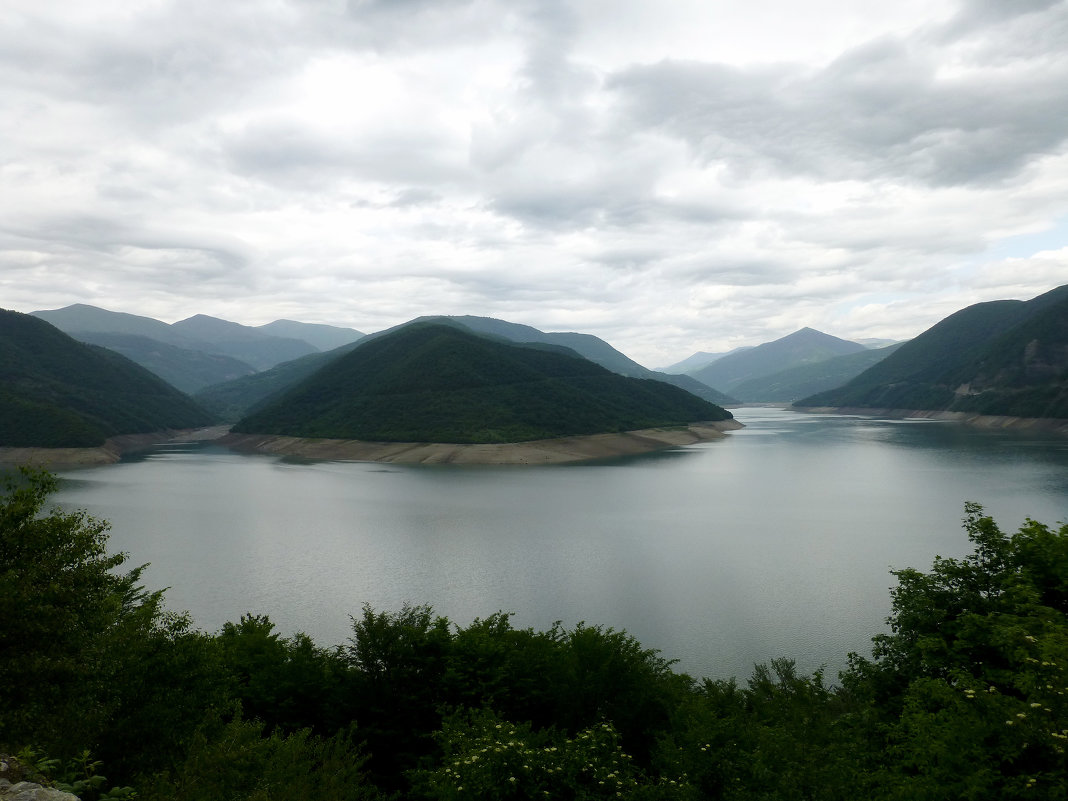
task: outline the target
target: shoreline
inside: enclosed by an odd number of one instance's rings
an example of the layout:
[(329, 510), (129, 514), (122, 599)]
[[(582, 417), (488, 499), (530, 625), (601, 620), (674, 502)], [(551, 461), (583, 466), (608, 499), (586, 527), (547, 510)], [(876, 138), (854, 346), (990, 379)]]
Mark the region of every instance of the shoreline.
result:
[(805, 407), (785, 406), (791, 410), (806, 413), (825, 414), (829, 413), (840, 414), (874, 416), (896, 419), (925, 419), (960, 423), (978, 428), (1019, 430), (1068, 435), (1068, 419), (1046, 418), (1031, 418), (995, 415), (985, 415), (967, 412), (855, 407)]
[(102, 445), (88, 448), (65, 447), (57, 448), (0, 446), (0, 465), (7, 466), (21, 465), (33, 467), (79, 467), (99, 466), (116, 463), (127, 453), (169, 443), (217, 440), (228, 432), (229, 425), (180, 430), (171, 430), (141, 434), (121, 435), (107, 439)]
[(513, 443), (471, 444), (390, 442), (289, 437), (276, 435), (228, 434), (216, 442), (238, 452), (269, 454), (318, 460), (363, 461), (402, 464), (531, 465), (559, 464), (640, 454), (724, 438), (726, 431), (744, 428), (742, 424), (732, 419), (670, 428), (656, 428), (625, 432), (566, 437)]

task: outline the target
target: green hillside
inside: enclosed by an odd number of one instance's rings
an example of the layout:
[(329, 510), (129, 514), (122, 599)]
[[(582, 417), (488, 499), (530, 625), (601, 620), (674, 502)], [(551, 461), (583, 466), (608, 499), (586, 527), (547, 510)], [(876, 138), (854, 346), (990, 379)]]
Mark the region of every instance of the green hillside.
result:
[(806, 397), (794, 405), (955, 411), (1028, 417), (1068, 418), (1068, 285), (1028, 301), (1005, 300), (973, 305), (951, 315), (839, 389)]
[(172, 324), (171, 328), (180, 334), (194, 340), (211, 343), (210, 352), (224, 354), (249, 364), (258, 370), (265, 370), (279, 363), (317, 352), (317, 348), (303, 340), (274, 336), (256, 328), (204, 315), (199, 314)]
[(93, 447), (114, 435), (196, 427), (213, 422), (211, 416), (188, 397), (124, 357), (104, 348), (80, 343), (41, 319), (0, 309), (0, 446), (39, 447)]
[(651, 370), (634, 361), (605, 341), (593, 335), (573, 332), (545, 332), (527, 325), (518, 324), (494, 318), (464, 315), (417, 318), (414, 322), (439, 322), (462, 325), (466, 329), (485, 335), (520, 344), (539, 343), (561, 347), (621, 375), (636, 378), (653, 379), (679, 387), (713, 404), (726, 405), (737, 403), (735, 398), (690, 377)]
[(132, 334), (97, 332), (74, 332), (70, 335), (79, 341), (105, 347), (122, 355), (152, 372), (183, 392), (191, 394), (205, 387), (255, 373), (254, 367), (228, 356), (174, 346), (148, 337)]
[(870, 349), (838, 356), (811, 364), (805, 364), (769, 375), (748, 380), (737, 385), (731, 392), (742, 401), (750, 403), (791, 402), (818, 392), (837, 388), (896, 351), (903, 343), (897, 343), (884, 348)]
[(312, 375), (332, 360), (352, 350), (360, 343), (354, 342), (324, 353), (314, 353), (279, 364), (265, 371), (209, 386), (195, 393), (194, 398), (199, 404), (226, 422), (234, 422), (258, 408), (268, 400), (292, 387)]
[[(76, 304), (59, 309), (36, 311), (31, 314), (82, 341), (96, 341), (87, 334), (121, 334), (147, 337), (157, 342), (188, 350), (227, 357), (246, 363), (259, 371), (276, 364), (318, 351), (318, 347), (303, 339), (274, 334), (280, 330), (299, 331), (314, 339), (341, 334), (343, 329), (279, 321), (257, 328), (203, 315), (196, 315), (171, 325), (151, 318), (106, 310), (85, 304)], [(129, 355), (137, 362), (138, 350)], [(154, 372), (153, 364), (141, 364)], [(353, 338), (359, 337), (359, 332), (352, 331)]]
[(804, 364), (812, 364), (845, 354), (861, 352), (865, 350), (863, 345), (808, 328), (804, 328), (785, 337), (725, 356), (700, 369), (689, 374), (703, 383), (734, 396), (736, 387), (747, 381), (766, 376)]
[(670, 375), (649, 370), (634, 362), (602, 340), (589, 335), (545, 333), (531, 327), (492, 318), (465, 316), (420, 318), (384, 331), (368, 335), (363, 339), (326, 353), (312, 354), (277, 365), (260, 373), (207, 387), (195, 393), (197, 402), (230, 423), (256, 410), (269, 400), (304, 379), (341, 354), (414, 324), (443, 324), (474, 332), (499, 341), (556, 348), (560, 352), (583, 357), (614, 372), (632, 377), (653, 379), (676, 386), (709, 402), (720, 406), (738, 403), (735, 399), (685, 375)]
[(518, 346), (475, 335), (452, 325), (420, 322), (374, 339), (338, 359), (233, 427), (236, 432), (368, 440), (471, 443), (480, 442), (508, 442), (628, 430), (731, 418), (730, 412), (662, 382), (622, 377), (589, 361), (560, 352), (556, 348)]

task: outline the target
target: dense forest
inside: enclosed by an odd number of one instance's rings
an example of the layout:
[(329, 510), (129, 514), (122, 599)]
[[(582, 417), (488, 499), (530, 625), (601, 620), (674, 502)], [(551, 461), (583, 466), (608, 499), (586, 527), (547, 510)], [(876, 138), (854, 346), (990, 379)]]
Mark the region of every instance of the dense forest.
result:
[(975, 304), (952, 314), (837, 389), (822, 392), (797, 401), (794, 406), (927, 410), (936, 410), (1033, 418), (1068, 418), (1068, 284), (1027, 301), (1006, 300)]
[(500, 443), (589, 434), (617, 432), (731, 418), (731, 413), (682, 389), (659, 381), (620, 376), (562, 347), (537, 343), (521, 345), (495, 341), (450, 325), (418, 322), (374, 339), (341, 356), (235, 424), (234, 432), (399, 442)]
[(166, 610), (163, 594), (142, 588), (143, 567), (128, 568), (125, 555), (108, 552), (107, 523), (49, 506), (57, 480), (49, 474), (24, 471), (7, 479), (0, 501), (0, 754), (10, 755), (8, 774), (72, 788), (84, 798), (209, 799), (849, 799), (1064, 799), (1068, 790), (1068, 524), (1057, 529), (1034, 521), (1007, 535), (975, 504), (965, 508), (964, 528), (975, 549), (965, 559), (937, 559), (929, 571), (897, 570), (888, 630), (873, 637), (872, 657), (853, 656), (841, 676), (801, 675), (787, 658), (756, 667), (746, 681), (698, 678), (673, 671), (671, 661), (620, 631), (589, 625), (543, 631), (515, 628), (504, 612), (459, 625), (420, 605), (385, 612), (367, 608), (353, 618), (351, 639), (329, 648), (302, 635), (281, 636), (267, 616), (250, 614), (212, 634), (197, 631), (187, 616)]
[(213, 422), (212, 416), (186, 396), (160, 378), (112, 350), (80, 343), (47, 323), (32, 316), (0, 309), (0, 446), (95, 447), (111, 436), (204, 426)]

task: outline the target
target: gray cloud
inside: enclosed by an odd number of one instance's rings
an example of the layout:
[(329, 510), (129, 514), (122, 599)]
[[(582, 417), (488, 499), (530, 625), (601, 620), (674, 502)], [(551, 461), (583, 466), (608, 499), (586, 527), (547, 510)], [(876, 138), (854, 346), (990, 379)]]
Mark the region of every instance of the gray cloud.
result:
[[(940, 76), (939, 53), (915, 40), (885, 38), (857, 47), (818, 71), (784, 66), (758, 71), (705, 63), (664, 62), (625, 70), (611, 77), (608, 85), (619, 93), (630, 123), (638, 129), (654, 129), (685, 140), (699, 159), (724, 162), (737, 171), (772, 169), (787, 175), (807, 175), (826, 180), (907, 180), (933, 185), (989, 184), (1013, 178), (1038, 158), (1063, 151), (1068, 136), (1068, 56), (1061, 50), (1055, 59), (1035, 61), (1035, 52), (1018, 57), (1015, 70), (986, 70), (981, 63), (959, 75)], [(1048, 10), (1046, 25), (1064, 26), (1066, 5), (1062, 3)]]
[(1042, 254), (1005, 259), (997, 242), (1057, 227), (1068, 196), (1068, 2), (938, 1), (933, 12), (907, 1), (871, 14), (844, 0), (818, 0), (818, 14), (796, 4), (763, 4), (775, 26), (734, 8), (679, 4), (655, 8), (633, 0), (577, 5), (556, 0), (286, 0), (266, 5), (185, 0), (134, 6), (114, 0), (59, 11), (31, 0), (12, 0), (0, 38), (0, 299), (22, 311), (82, 302), (174, 320), (200, 311), (254, 324), (284, 316), (375, 330), (424, 313), (496, 315), (544, 328), (592, 331), (647, 363), (669, 363), (693, 352), (759, 342), (809, 324), (839, 335), (908, 336), (958, 302), (1043, 291), (1068, 269), (1068, 253), (1044, 242)]

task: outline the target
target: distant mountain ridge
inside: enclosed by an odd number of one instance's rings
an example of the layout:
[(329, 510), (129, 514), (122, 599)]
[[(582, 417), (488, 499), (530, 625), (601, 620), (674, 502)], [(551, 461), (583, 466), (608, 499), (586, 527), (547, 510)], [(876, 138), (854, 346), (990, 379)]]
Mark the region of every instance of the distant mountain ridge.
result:
[(786, 369), (772, 374), (747, 380), (735, 386), (733, 392), (743, 403), (790, 403), (818, 392), (834, 389), (844, 384), (868, 368), (884, 359), (899, 348), (904, 343), (896, 343), (882, 348), (868, 349)]
[(591, 361), (541, 343), (519, 345), (503, 342), (442, 322), (416, 322), (370, 340), (338, 358), (235, 425), (234, 432), (379, 441), (475, 443), (514, 442), (731, 419), (730, 413), (681, 389), (656, 381), (622, 377)]
[(803, 398), (795, 406), (953, 411), (1035, 418), (1068, 418), (1068, 284), (1027, 301), (1007, 300), (975, 304), (952, 314), (840, 388)]
[(102, 347), (80, 343), (42, 319), (16, 312), (0, 310), (0, 447), (96, 447), (112, 436), (198, 427), (214, 422), (211, 416), (188, 397), (158, 377), (119, 354)]
[(735, 388), (745, 382), (805, 364), (812, 364), (837, 356), (864, 351), (865, 346), (806, 327), (779, 339), (739, 352), (725, 356), (702, 368), (691, 373), (692, 377), (723, 392), (733, 395)]
[(361, 339), (364, 334), (353, 329), (280, 320), (256, 328), (200, 314), (170, 325), (152, 318), (103, 309), (85, 304), (74, 304), (60, 309), (36, 311), (31, 315), (45, 320), (79, 340), (112, 347), (186, 392), (195, 392), (208, 386), (272, 367), (277, 364)]
[(689, 374), (726, 356), (739, 352), (751, 349), (749, 345), (722, 352), (712, 352), (698, 351), (685, 359), (666, 367), (655, 368), (659, 372), (674, 374)]
[(242, 361), (224, 355), (178, 347), (149, 337), (133, 334), (98, 332), (77, 332), (75, 338), (82, 342), (98, 345), (117, 352), (152, 372), (183, 392), (190, 394), (210, 384), (230, 381), (256, 372), (252, 366)]

